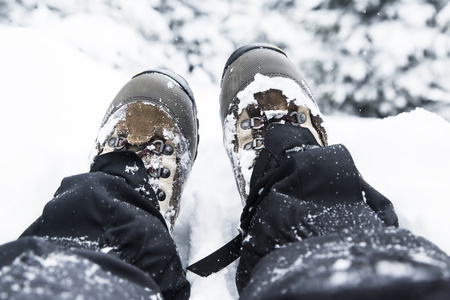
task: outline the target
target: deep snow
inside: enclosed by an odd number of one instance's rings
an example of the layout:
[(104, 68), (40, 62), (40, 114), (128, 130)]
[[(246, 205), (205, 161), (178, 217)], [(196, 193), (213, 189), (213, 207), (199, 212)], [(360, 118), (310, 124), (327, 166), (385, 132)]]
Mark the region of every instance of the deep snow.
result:
[[(50, 199), (63, 177), (87, 171), (89, 166), (88, 156), (93, 145), (102, 118), (110, 102), (121, 87), (133, 74), (124, 74), (85, 55), (72, 45), (40, 29), (32, 29), (0, 26), (0, 74), (2, 105), (1, 125), (3, 146), (0, 158), (1, 178), (0, 243), (14, 240), (40, 213), (45, 203)], [(400, 219), (401, 226), (429, 239), (450, 254), (450, 236), (446, 233), (449, 226), (450, 164), (450, 124), (437, 115), (418, 108), (412, 112), (385, 119), (363, 119), (341, 115), (324, 116), (331, 143), (343, 143), (349, 148), (359, 169), (367, 181), (393, 201)], [(218, 103), (219, 87), (212, 84), (208, 76), (195, 72), (186, 76), (196, 97), (200, 122), (200, 139), (199, 153), (183, 196), (181, 212), (175, 228), (174, 235), (185, 263), (194, 262), (224, 244), (236, 234), (241, 206), (231, 167), (223, 146)], [(234, 283), (234, 264), (227, 269), (205, 279), (192, 274), (188, 275), (192, 285), (192, 299), (237, 299)], [(143, 70), (154, 66), (142, 66)]]

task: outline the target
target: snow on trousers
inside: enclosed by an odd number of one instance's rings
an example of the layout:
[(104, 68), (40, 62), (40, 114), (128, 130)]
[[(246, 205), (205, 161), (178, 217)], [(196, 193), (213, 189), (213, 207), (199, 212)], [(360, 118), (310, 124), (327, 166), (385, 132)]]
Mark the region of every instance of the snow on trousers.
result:
[(110, 153), (98, 156), (89, 173), (65, 178), (53, 199), (45, 207), (42, 214), (22, 235), (18, 240), (0, 247), (0, 263), (2, 275), (0, 281), (1, 293), (8, 299), (20, 298), (35, 299), (73, 299), (81, 295), (86, 299), (138, 299), (158, 296), (167, 299), (188, 299), (190, 292), (190, 286), (186, 279), (176, 247), (163, 218), (158, 209), (155, 195), (148, 183), (146, 171), (140, 158), (133, 152), (124, 151)]
[(241, 218), (241, 226), (244, 233), (241, 256), (238, 267), (236, 281), (242, 299), (447, 299), (450, 294), (450, 261), (447, 255), (430, 242), (398, 227), (398, 221), (391, 202), (364, 181), (356, 168), (348, 150), (342, 144), (324, 147), (304, 146), (314, 144), (314, 139), (307, 129), (283, 125), (278, 125), (268, 129), (265, 141), (265, 146), (257, 160), (252, 176), (250, 193)]

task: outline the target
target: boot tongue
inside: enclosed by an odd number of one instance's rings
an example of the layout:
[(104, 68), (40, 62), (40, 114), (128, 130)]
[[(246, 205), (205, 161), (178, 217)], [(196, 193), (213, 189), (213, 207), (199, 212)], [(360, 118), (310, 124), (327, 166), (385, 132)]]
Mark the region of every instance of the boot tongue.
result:
[(275, 124), (268, 127), (264, 141), (264, 147), (256, 161), (250, 183), (250, 188), (270, 170), (270, 169), (278, 167), (287, 157), (286, 151), (292, 150), (297, 151), (306, 149), (311, 146), (315, 147), (319, 147), (318, 143), (309, 129), (297, 126)]

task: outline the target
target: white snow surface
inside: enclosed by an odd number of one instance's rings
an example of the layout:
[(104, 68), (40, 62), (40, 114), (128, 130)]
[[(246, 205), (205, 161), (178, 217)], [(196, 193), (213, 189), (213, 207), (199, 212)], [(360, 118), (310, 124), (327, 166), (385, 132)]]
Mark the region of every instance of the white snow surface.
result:
[[(76, 44), (60, 37), (66, 28), (20, 28), (12, 26), (0, 26), (0, 74), (2, 106), (1, 128), (3, 144), (0, 157), (1, 178), (0, 243), (12, 241), (39, 216), (46, 202), (50, 200), (63, 177), (89, 171), (89, 154), (105, 111), (116, 94), (133, 74), (125, 74), (105, 63), (109, 58), (103, 56), (100, 62), (80, 51)], [(385, 119), (363, 119), (340, 115), (324, 116), (331, 143), (342, 143), (347, 146), (364, 178), (393, 202), (399, 216), (401, 226), (429, 239), (450, 254), (450, 235), (446, 234), (450, 223), (450, 184), (450, 124), (437, 115), (421, 109)], [(183, 74), (190, 84), (196, 97), (200, 124), (201, 139), (198, 156), (183, 195), (181, 212), (174, 231), (174, 236), (185, 264), (192, 263), (215, 250), (236, 235), (242, 206), (229, 160), (222, 143), (222, 133), (219, 118), (219, 85), (211, 83), (210, 78), (200, 71), (189, 74)], [(188, 272), (188, 278), (192, 284), (192, 299), (238, 299), (234, 279), (236, 263), (217, 274), (204, 279)], [(157, 55), (152, 63), (157, 64), (157, 59), (167, 59), (167, 53)], [(96, 41), (84, 40), (83, 46), (87, 47)], [(143, 65), (135, 73), (155, 66)], [(222, 51), (224, 56), (230, 55), (227, 45)], [(82, 19), (71, 21), (83, 25)], [(101, 46), (96, 44), (93, 51), (98, 51)], [(218, 65), (217, 74), (223, 72)], [(102, 24), (108, 22), (98, 19)]]
[[(266, 91), (270, 89), (281, 90), (286, 97), (288, 102), (294, 101), (295, 104), (307, 107), (313, 115), (320, 115), (317, 105), (306, 93), (300, 86), (290, 79), (282, 77), (273, 77), (256, 74), (254, 81), (249, 84), (246, 88), (238, 93), (237, 97), (240, 100), (238, 113), (241, 113), (244, 108), (251, 104), (257, 104), (257, 102), (253, 96), (254, 94), (262, 91)], [(270, 118), (273, 116), (268, 116), (266, 117)]]

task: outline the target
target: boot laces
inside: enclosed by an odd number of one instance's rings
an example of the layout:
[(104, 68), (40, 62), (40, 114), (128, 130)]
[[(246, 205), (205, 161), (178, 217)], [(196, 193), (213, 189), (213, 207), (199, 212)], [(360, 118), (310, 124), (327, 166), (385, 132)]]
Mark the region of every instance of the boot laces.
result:
[[(127, 151), (125, 150), (133, 151), (143, 160), (148, 176), (155, 179), (164, 178), (170, 177), (171, 173), (170, 169), (166, 167), (162, 166), (155, 168), (153, 164), (146, 164), (146, 160), (143, 159), (146, 157), (150, 157), (154, 155), (158, 156), (165, 155), (169, 156), (174, 153), (174, 149), (172, 145), (164, 143), (164, 141), (159, 139), (149, 141), (143, 144), (139, 145), (134, 145), (129, 143), (126, 137), (122, 136), (117, 137), (111, 137), (108, 141), (108, 145), (113, 148), (117, 151)], [(164, 200), (166, 196), (165, 192), (160, 189), (156, 190), (156, 195), (160, 201)]]

